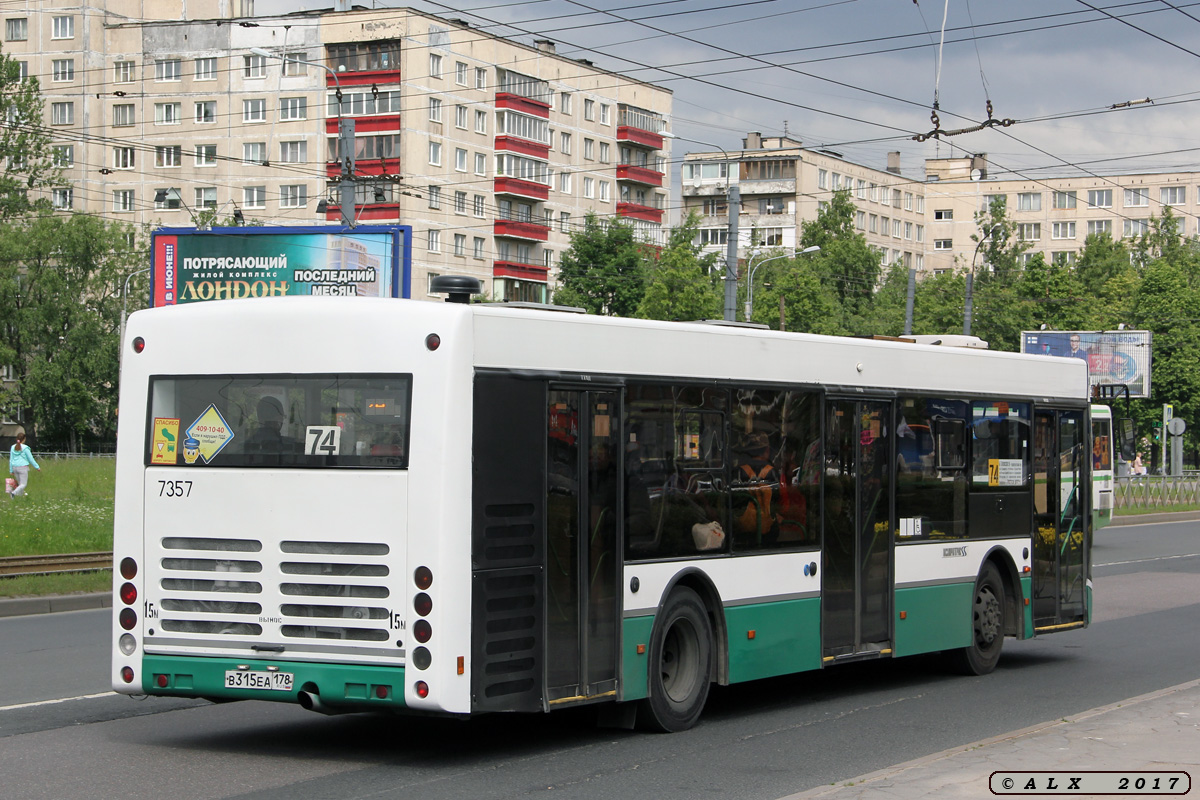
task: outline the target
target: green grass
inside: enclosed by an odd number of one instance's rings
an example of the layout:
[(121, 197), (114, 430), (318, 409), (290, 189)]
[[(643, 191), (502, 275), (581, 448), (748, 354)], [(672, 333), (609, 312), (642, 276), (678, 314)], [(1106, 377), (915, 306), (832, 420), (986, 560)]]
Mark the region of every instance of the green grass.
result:
[(1159, 513), (1195, 511), (1200, 511), (1200, 504), (1180, 504), (1156, 507), (1121, 507), (1114, 509), (1115, 516), (1133, 516)]
[[(19, 498), (0, 497), (0, 556), (11, 556), (103, 551), (112, 550), (115, 461), (110, 458), (82, 459), (56, 459), (44, 458), (39, 460), (41, 471), (31, 470), (26, 496)], [(6, 459), (3, 461), (4, 478), (8, 476)]]
[(111, 570), (97, 570), (93, 572), (0, 578), (0, 597), (13, 597), (59, 595), (104, 592), (112, 591), (113, 582)]

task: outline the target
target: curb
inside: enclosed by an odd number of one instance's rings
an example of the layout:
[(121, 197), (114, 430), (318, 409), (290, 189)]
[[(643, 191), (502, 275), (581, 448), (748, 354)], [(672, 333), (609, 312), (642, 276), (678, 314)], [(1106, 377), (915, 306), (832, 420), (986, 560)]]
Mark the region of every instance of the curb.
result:
[[(1200, 679), (1187, 682), (1084, 711), (1066, 718), (1044, 722), (964, 745), (954, 747), (916, 759), (832, 784), (817, 787), (781, 798), (779, 800), (812, 800), (845, 792), (847, 796), (855, 792), (861, 793), (865, 785), (895, 777), (909, 771), (932, 767), (936, 764), (962, 754), (1005, 743), (1009, 743), (1055, 728), (1067, 729), (1080, 722), (1199, 687)], [(988, 769), (1004, 769), (989, 761)]]
[(1200, 511), (1188, 511), (1184, 512), (1164, 512), (1144, 514), (1124, 515), (1114, 515), (1109, 527), (1170, 522), (1195, 521), (1200, 519)]
[(0, 617), (11, 617), (38, 614), (107, 608), (112, 607), (112, 596), (110, 592), (34, 597), (0, 598)]

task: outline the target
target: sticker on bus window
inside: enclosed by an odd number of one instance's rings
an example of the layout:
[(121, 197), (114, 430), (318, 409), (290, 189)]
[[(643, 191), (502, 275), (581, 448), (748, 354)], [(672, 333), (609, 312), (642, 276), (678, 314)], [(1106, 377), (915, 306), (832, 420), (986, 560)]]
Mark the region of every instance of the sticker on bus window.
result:
[(1020, 459), (988, 459), (988, 486), (1024, 486), (1024, 462)]
[[(236, 436), (215, 405), (211, 404), (186, 430), (187, 437), (195, 442), (185, 442), (188, 455), (193, 451), (207, 464), (212, 462), (216, 455)], [(194, 463), (196, 457), (192, 456), (188, 463)]]
[(178, 455), (178, 444), (180, 420), (176, 418), (154, 418), (151, 458), (151, 464), (176, 464)]
[(342, 427), (336, 426), (307, 426), (306, 433), (305, 455), (313, 456), (340, 455), (340, 443)]

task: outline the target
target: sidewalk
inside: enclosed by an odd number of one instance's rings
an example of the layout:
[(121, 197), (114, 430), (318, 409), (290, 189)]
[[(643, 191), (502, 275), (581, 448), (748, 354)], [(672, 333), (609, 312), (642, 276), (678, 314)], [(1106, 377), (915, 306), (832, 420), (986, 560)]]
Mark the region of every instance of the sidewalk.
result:
[(0, 598), (0, 618), (36, 614), (104, 608), (112, 607), (112, 592), (84, 594), (29, 597)]
[[(1200, 679), (1081, 713), (1068, 719), (1049, 722), (949, 750), (827, 786), (788, 796), (781, 800), (896, 800), (900, 798), (986, 798), (995, 796), (988, 786), (992, 772), (1025, 772), (1046, 770), (1077, 774), (1081, 771), (1187, 771), (1193, 779), (1189, 797), (1200, 795), (1196, 782), (1200, 775)], [(1129, 796), (1147, 796), (1130, 791)], [(1070, 793), (1077, 797), (1095, 796)]]

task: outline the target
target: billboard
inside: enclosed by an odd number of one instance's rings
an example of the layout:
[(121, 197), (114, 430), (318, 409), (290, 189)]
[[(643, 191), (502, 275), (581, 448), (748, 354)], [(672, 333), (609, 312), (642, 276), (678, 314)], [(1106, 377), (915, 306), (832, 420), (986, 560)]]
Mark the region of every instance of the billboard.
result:
[(1021, 352), (1079, 358), (1087, 361), (1089, 368), (1089, 385), (1106, 384), (1127, 385), (1131, 397), (1149, 398), (1151, 390), (1151, 371), (1152, 337), (1150, 331), (1120, 330), (1116, 331), (1026, 331), (1021, 334)]
[(409, 297), (411, 292), (411, 226), (307, 227), (265, 227), (161, 228), (152, 233), (151, 306), (156, 307), (211, 300), (290, 295), (389, 297)]

